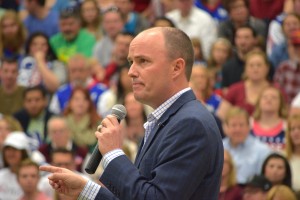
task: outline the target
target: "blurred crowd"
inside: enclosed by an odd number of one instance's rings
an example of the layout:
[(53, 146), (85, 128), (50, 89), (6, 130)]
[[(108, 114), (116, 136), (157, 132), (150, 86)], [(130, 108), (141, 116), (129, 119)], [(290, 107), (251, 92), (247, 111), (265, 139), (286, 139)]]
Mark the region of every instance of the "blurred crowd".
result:
[(47, 174), (40, 174), (38, 166), (49, 164), (74, 170), (86, 178), (97, 182), (102, 172), (101, 163), (94, 175), (87, 174), (84, 169), (97, 141), (94, 134), (102, 119), (108, 115), (115, 104), (123, 104), (127, 110), (127, 116), (121, 123), (124, 134), (123, 151), (133, 162), (144, 133), (144, 125), (152, 108), (136, 101), (132, 92), (131, 79), (127, 76), (131, 66), (127, 59), (130, 42), (139, 32), (152, 27), (175, 27), (184, 31), (191, 39), (194, 49), (195, 59), (190, 84), (198, 100), (202, 102), (216, 119), (223, 139), (224, 149), (224, 161), (219, 200), (300, 200), (300, 0), (47, 0), (0, 0), (0, 199), (11, 200), (60, 200), (65, 198), (54, 192), (48, 182)]

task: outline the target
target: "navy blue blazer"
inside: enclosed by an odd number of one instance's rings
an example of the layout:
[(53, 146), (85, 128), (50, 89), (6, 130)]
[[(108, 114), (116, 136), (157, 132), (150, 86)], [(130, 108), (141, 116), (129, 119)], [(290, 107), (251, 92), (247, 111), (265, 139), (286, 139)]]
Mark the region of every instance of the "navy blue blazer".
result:
[(199, 101), (197, 101), (192, 91), (188, 91), (181, 96), (162, 116), (158, 121), (151, 133), (144, 146), (140, 148), (134, 165), (126, 156), (120, 156), (111, 161), (101, 176), (100, 180), (106, 187), (99, 190), (96, 199), (107, 200), (115, 199), (130, 200), (188, 200), (217, 200), (219, 191), (223, 161), (223, 146), (219, 130), (214, 118)]

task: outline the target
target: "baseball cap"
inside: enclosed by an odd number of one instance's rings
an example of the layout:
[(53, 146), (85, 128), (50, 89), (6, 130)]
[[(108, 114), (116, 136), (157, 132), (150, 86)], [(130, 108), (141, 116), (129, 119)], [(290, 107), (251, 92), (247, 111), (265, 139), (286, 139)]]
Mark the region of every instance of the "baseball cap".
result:
[(300, 45), (300, 29), (296, 30), (294, 30), (291, 34), (291, 41), (293, 45)]
[(260, 175), (256, 175), (248, 182), (247, 182), (245, 186), (248, 187), (253, 187), (262, 189), (263, 191), (267, 191), (271, 189), (272, 185), (272, 183), (266, 178), (264, 177), (266, 176)]
[(12, 132), (9, 134), (8, 135), (4, 141), (3, 146), (4, 147), (9, 146), (19, 150), (29, 150), (29, 145), (27, 137), (25, 134), (25, 133), (18, 131), (14, 131), (16, 132)]

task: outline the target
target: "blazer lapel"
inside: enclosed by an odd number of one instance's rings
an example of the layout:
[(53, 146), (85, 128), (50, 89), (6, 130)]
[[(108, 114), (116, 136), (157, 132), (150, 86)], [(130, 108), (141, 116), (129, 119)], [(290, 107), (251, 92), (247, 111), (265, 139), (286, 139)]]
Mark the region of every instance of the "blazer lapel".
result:
[(149, 148), (159, 132), (159, 130), (165, 126), (167, 124), (170, 117), (175, 114), (180, 107), (189, 101), (193, 100), (197, 99), (192, 91), (193, 90), (190, 90), (180, 96), (162, 116), (155, 125), (150, 134), (145, 144), (143, 144), (144, 142), (144, 138), (142, 141), (139, 148), (135, 162), (135, 164), (138, 168), (139, 166), (141, 161), (143, 157)]

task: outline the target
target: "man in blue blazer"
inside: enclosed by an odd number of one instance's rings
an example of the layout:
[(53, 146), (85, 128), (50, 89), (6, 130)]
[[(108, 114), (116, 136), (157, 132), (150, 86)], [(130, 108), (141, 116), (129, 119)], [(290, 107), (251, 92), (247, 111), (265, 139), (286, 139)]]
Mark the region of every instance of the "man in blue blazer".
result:
[(152, 107), (154, 111), (148, 116), (148, 120), (145, 124), (145, 136), (138, 153), (135, 163), (131, 163), (122, 150), (122, 134), (120, 125), (115, 117), (110, 115), (103, 120), (99, 129), (95, 134), (98, 139), (99, 150), (103, 156), (103, 165), (104, 171), (100, 179), (103, 186), (99, 186), (95, 183), (88, 181), (65, 169), (48, 166), (42, 166), (41, 170), (48, 171), (53, 173), (49, 178), (51, 186), (61, 193), (73, 198), (84, 199), (108, 199), (139, 200), (146, 199), (169, 200), (216, 200), (218, 196), (223, 162), (223, 147), (219, 130), (213, 117), (195, 97), (192, 91), (188, 86), (194, 59), (193, 48), (190, 40), (186, 34), (175, 28), (160, 28), (149, 29), (140, 33), (131, 43), (128, 56), (131, 66), (128, 74), (132, 79), (132, 86), (135, 98), (139, 101)]

